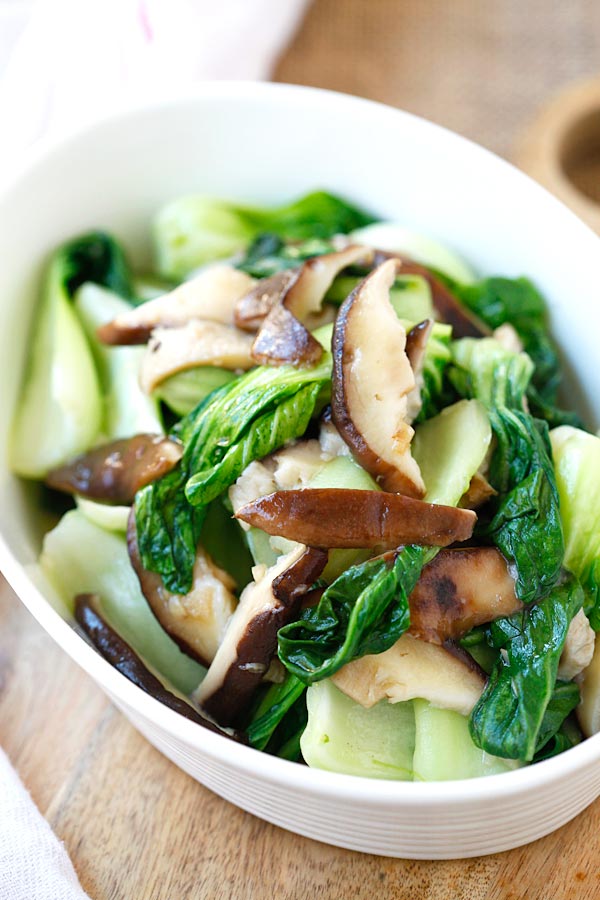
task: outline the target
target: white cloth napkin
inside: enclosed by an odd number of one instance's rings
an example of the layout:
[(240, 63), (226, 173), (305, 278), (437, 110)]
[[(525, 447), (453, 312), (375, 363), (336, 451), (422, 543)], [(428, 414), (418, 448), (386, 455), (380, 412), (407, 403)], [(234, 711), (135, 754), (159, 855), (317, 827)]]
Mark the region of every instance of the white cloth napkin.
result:
[(166, 93), (204, 79), (254, 80), (268, 78), (276, 61), (297, 26), (308, 0), (109, 0), (0, 0), (0, 54), (17, 41), (8, 63), (0, 60), (0, 119), (3, 124), (0, 151), (3, 166), (43, 134), (84, 121), (136, 99)]
[(5, 753), (0, 748), (0, 897), (4, 900), (85, 900), (88, 896), (82, 890), (67, 853), (37, 809), (12, 767)]
[[(48, 132), (54, 133), (136, 99), (169, 92), (203, 79), (267, 79), (277, 58), (294, 31), (309, 0), (93, 0), (0, 0), (0, 121), (2, 125), (0, 168), (3, 172), (22, 154), (23, 149)], [(81, 900), (85, 897), (66, 852), (36, 808), (4, 754), (0, 748), (0, 900)]]

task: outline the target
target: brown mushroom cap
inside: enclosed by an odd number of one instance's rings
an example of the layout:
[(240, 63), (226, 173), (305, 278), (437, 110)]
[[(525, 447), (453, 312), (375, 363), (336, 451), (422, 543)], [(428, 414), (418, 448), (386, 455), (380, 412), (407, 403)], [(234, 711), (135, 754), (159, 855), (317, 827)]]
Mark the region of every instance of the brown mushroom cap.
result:
[(131, 505), (138, 490), (161, 477), (173, 468), (182, 456), (183, 448), (180, 443), (159, 435), (139, 434), (131, 438), (122, 439), (105, 444), (77, 457), (68, 464), (53, 470), (46, 475), (46, 483), (53, 489), (86, 497), (90, 499), (122, 505)]
[(443, 546), (470, 538), (477, 518), (472, 511), (428, 503), (398, 494), (364, 490), (326, 488), (277, 491), (248, 504), (236, 511), (236, 517), (266, 532), (315, 547), (334, 548), (376, 548), (389, 549), (405, 544)]
[(429, 563), (424, 567), (418, 582), (409, 599), (411, 625), (409, 630), (411, 634), (429, 642), (440, 644), (460, 638), (473, 628), (502, 616), (508, 616), (523, 608), (515, 593), (515, 576), (504, 556), (494, 547), (477, 547), (461, 549), (443, 550)]
[(366, 277), (341, 306), (333, 332), (332, 420), (359, 462), (385, 489), (421, 499), (425, 493), (425, 486), (417, 464), (410, 453), (410, 443), (414, 433), (407, 421), (408, 409), (408, 396), (415, 387), (415, 378), (405, 351), (406, 332), (389, 301), (389, 291), (400, 265), (397, 260), (387, 260)]
[(274, 306), (265, 319), (252, 345), (251, 354), (254, 361), (260, 365), (277, 365), (292, 364), (309, 366), (317, 363), (322, 356), (323, 348), (307, 329), (285, 305), (279, 303)]
[(234, 322), (237, 327), (244, 330), (254, 332), (258, 330), (273, 307), (282, 300), (291, 284), (298, 278), (299, 270), (295, 269), (286, 269), (266, 278), (262, 279), (247, 293), (237, 301), (234, 311)]
[(228, 265), (216, 264), (203, 269), (195, 278), (185, 282), (170, 292), (131, 309), (99, 328), (97, 333), (100, 340), (107, 344), (114, 345), (146, 343), (155, 327), (179, 327), (194, 319), (201, 319), (219, 322), (223, 324), (233, 324), (235, 303), (251, 289), (255, 282), (250, 276)]
[(247, 743), (245, 737), (234, 731), (226, 731), (203, 716), (188, 703), (166, 689), (163, 685), (147, 668), (131, 647), (111, 628), (98, 611), (98, 598), (92, 594), (80, 594), (75, 597), (75, 616), (76, 620), (93, 645), (106, 660), (130, 681), (162, 703), (175, 711), (209, 730), (240, 742)]
[(350, 246), (340, 251), (308, 259), (298, 269), (275, 275), (261, 282), (236, 305), (235, 323), (247, 329), (250, 323), (261, 325), (251, 352), (255, 361), (264, 365), (281, 365), (285, 364), (310, 365), (319, 361), (323, 351), (321, 345), (309, 332), (304, 322), (320, 312), (325, 294), (340, 271), (354, 263), (372, 258), (372, 250), (359, 246)]
[(173, 594), (166, 589), (160, 575), (143, 568), (138, 547), (134, 510), (132, 509), (128, 520), (127, 541), (130, 560), (139, 581), (142, 592), (158, 622), (184, 653), (208, 668), (213, 660), (237, 605), (237, 601), (233, 593), (235, 585), (229, 575), (218, 567), (199, 546), (194, 566), (192, 587), (186, 595)]
[(223, 724), (234, 724), (244, 712), (251, 697), (266, 673), (277, 646), (277, 632), (296, 615), (302, 595), (308, 592), (325, 567), (327, 560), (327, 552), (301, 546), (283, 557), (257, 581), (247, 586), (242, 593), (239, 605), (229, 624), (227, 631), (207, 674), (194, 696), (198, 703), (217, 721)]

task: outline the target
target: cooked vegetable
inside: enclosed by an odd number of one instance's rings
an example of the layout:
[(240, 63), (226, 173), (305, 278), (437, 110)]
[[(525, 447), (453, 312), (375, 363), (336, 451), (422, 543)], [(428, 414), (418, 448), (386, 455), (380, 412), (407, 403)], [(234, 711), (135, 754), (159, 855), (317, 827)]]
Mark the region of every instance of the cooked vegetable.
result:
[[(293, 278), (288, 276), (286, 289), (278, 293), (255, 295), (256, 302), (261, 308), (266, 306), (266, 297), (272, 297), (273, 305), (266, 315), (254, 342), (252, 352), (253, 358), (260, 364), (281, 365), (286, 363), (305, 364), (317, 363), (322, 353), (322, 347), (302, 323), (320, 312), (325, 295), (335, 277), (345, 268), (361, 260), (370, 259), (372, 252), (360, 246), (351, 246), (341, 251), (308, 259), (295, 272)], [(236, 319), (257, 319), (257, 309), (249, 307), (247, 298), (237, 305)]]
[(376, 547), (387, 549), (408, 543), (439, 546), (466, 540), (471, 536), (476, 516), (470, 511), (426, 503), (405, 496), (377, 491), (325, 488), (277, 491), (244, 506), (236, 512), (236, 517), (272, 535), (277, 535), (312, 546), (338, 548), (357, 548)]
[(145, 395), (139, 384), (139, 370), (144, 351), (138, 347), (106, 347), (97, 339), (97, 329), (113, 317), (124, 313), (132, 308), (127, 302), (104, 288), (91, 283), (85, 283), (77, 291), (75, 298), (75, 309), (82, 323), (96, 362), (104, 404), (103, 419), (101, 429), (106, 440), (131, 437), (140, 433), (162, 433), (163, 427), (156, 400)]
[(409, 633), (430, 642), (443, 644), (448, 640), (456, 640), (479, 625), (516, 612), (523, 607), (515, 595), (515, 580), (505, 559), (497, 549), (492, 547), (476, 547), (463, 549), (443, 550), (423, 568), (418, 582), (409, 597), (410, 617), (411, 622)]
[(152, 392), (152, 396), (162, 401), (178, 416), (185, 416), (198, 406), (209, 394), (236, 378), (235, 372), (215, 366), (198, 366), (177, 373), (161, 381)]
[[(72, 494), (77, 504), (45, 538), (40, 564), (54, 602), (68, 617), (78, 594), (77, 614), (95, 644), (128, 678), (202, 725), (198, 702), (212, 722), (246, 729), (251, 746), (288, 760), (359, 775), (428, 780), (478, 776), (549, 758), (581, 741), (577, 715), (586, 735), (600, 729), (600, 666), (593, 627), (600, 629), (600, 439), (569, 426), (549, 434), (548, 424), (580, 422), (557, 407), (558, 355), (549, 337), (543, 299), (527, 279), (489, 278), (479, 281), (455, 253), (394, 223), (372, 224), (371, 216), (321, 191), (279, 209), (255, 208), (197, 196), (181, 198), (159, 212), (154, 234), (163, 277), (133, 278), (115, 240), (96, 232), (60, 247), (51, 262), (12, 441), (20, 454), (15, 469)], [(55, 514), (60, 497), (44, 487), (46, 502)]]
[(327, 561), (327, 554), (323, 551), (305, 548), (301, 546), (281, 558), (274, 567), (263, 573), (256, 582), (249, 584), (242, 594), (239, 605), (229, 623), (227, 630), (204, 680), (194, 694), (195, 699), (215, 720), (223, 724), (233, 724), (239, 719), (253, 693), (267, 671), (277, 645), (277, 632), (297, 611), (300, 599), (319, 576)]
[(550, 432), (561, 515), (565, 539), (565, 549), (564, 566), (579, 578), (586, 594), (585, 609), (595, 630), (600, 631), (600, 438), (572, 427), (564, 426)]
[(217, 264), (205, 268), (197, 276), (166, 293), (136, 307), (124, 310), (98, 328), (98, 338), (106, 344), (145, 344), (155, 328), (182, 327), (195, 318), (232, 326), (235, 303), (254, 286), (254, 279), (229, 265)]
[(52, 489), (82, 495), (86, 498), (124, 505), (131, 504), (138, 490), (171, 471), (181, 459), (183, 449), (180, 443), (159, 435), (139, 434), (134, 437), (105, 444), (74, 459), (69, 464), (48, 472), (46, 482)]
[[(390, 648), (410, 625), (408, 599), (417, 582), (423, 565), (434, 557), (436, 551), (412, 545), (348, 568), (325, 591), (316, 606), (304, 610), (299, 620), (284, 627), (279, 634), (279, 655), (286, 668), (301, 680), (309, 684), (331, 675), (351, 660), (370, 653), (380, 653)], [(425, 501), (456, 505), (484, 458), (490, 438), (490, 427), (479, 403), (472, 401), (454, 405), (437, 424), (434, 420), (419, 427), (419, 459), (429, 461), (428, 481), (432, 487), (425, 497)], [(445, 440), (446, 453), (441, 459), (437, 450), (440, 439)]]
[(516, 594), (524, 605), (545, 597), (559, 580), (564, 553), (564, 545), (558, 495), (546, 425), (524, 411), (523, 399), (533, 369), (529, 356), (507, 352), (493, 339), (478, 340), (466, 339), (455, 343), (452, 355), (457, 369), (455, 380), (464, 394), (478, 399), (486, 406), (496, 441), (496, 448), (491, 459), (489, 480), (499, 495), (490, 502), (490, 519), (482, 531), (517, 568)]
[(209, 730), (241, 742), (247, 743), (240, 733), (222, 729), (208, 719), (201, 715), (188, 703), (165, 688), (156, 676), (151, 673), (132, 649), (108, 624), (98, 611), (99, 598), (92, 594), (80, 594), (75, 597), (75, 617), (84, 632), (101, 655), (129, 680), (169, 708)]
[(384, 652), (374, 655), (367, 655), (347, 664), (332, 676), (333, 681), (340, 690), (367, 709), (384, 698), (396, 702), (420, 698), (428, 700), (437, 707), (454, 710), (468, 716), (480, 696), (485, 684), (484, 674), (474, 663), (456, 656), (443, 647), (420, 640), (406, 633), (391, 647)]
[[(532, 760), (539, 746), (544, 716), (554, 691), (560, 658), (570, 624), (583, 604), (583, 592), (577, 580), (571, 577), (556, 586), (537, 604), (510, 617), (494, 621), (486, 629), (488, 641), (501, 652), (487, 685), (471, 716), (471, 734), (476, 745), (497, 756), (526, 761)], [(552, 736), (544, 734), (544, 744)], [(563, 717), (572, 709), (567, 709)]]
[(182, 653), (156, 620), (141, 592), (137, 578), (131, 566), (124, 536), (109, 532), (91, 522), (79, 511), (71, 511), (64, 515), (56, 527), (45, 536), (40, 562), (43, 573), (71, 611), (75, 595), (82, 593), (96, 593), (102, 598), (103, 612), (108, 622), (148, 665), (180, 691), (188, 695), (202, 679), (206, 669)]
[(231, 485), (253, 459), (260, 459), (304, 433), (313, 414), (322, 388), (329, 381), (330, 357), (326, 353), (320, 364), (312, 369), (278, 368), (258, 368), (217, 391), (180, 423), (176, 431), (186, 447), (181, 463), (173, 472), (139, 492), (136, 498), (136, 519), (141, 558), (145, 568), (161, 574), (168, 590), (185, 594), (190, 588), (197, 543), (208, 504)]
[(310, 687), (307, 693), (308, 724), (300, 742), (303, 757), (310, 766), (347, 774), (389, 779), (411, 780), (415, 733), (413, 705), (409, 703), (390, 704), (384, 701), (368, 711), (347, 697), (328, 679)]
[(186, 595), (174, 594), (166, 590), (160, 576), (143, 568), (139, 555), (135, 525), (135, 517), (131, 513), (127, 531), (127, 542), (130, 561), (139, 581), (142, 592), (158, 621), (183, 652), (207, 667), (211, 664), (224, 637), (228, 623), (236, 608), (236, 600), (233, 594), (235, 584), (227, 573), (218, 568), (202, 548), (198, 546), (193, 572), (193, 585)]
[(323, 348), (319, 342), (283, 302), (274, 306), (265, 319), (252, 345), (251, 356), (255, 363), (265, 365), (314, 365), (319, 361), (323, 353)]
[(593, 657), (583, 676), (581, 683), (581, 702), (577, 710), (577, 716), (584, 733), (588, 737), (600, 731), (600, 642), (596, 640)]
[(436, 271), (442, 272), (449, 277), (459, 282), (467, 284), (475, 280), (474, 272), (460, 256), (429, 236), (421, 234), (398, 223), (385, 221), (372, 224), (350, 234), (350, 240), (385, 251), (398, 254), (401, 258), (405, 256)]
[(164, 380), (182, 371), (210, 365), (231, 370), (237, 372), (250, 369), (254, 364), (251, 357), (252, 337), (233, 327), (210, 321), (192, 320), (186, 325), (175, 328), (158, 328), (154, 330), (141, 362), (139, 379), (141, 387), (147, 394), (151, 394)]
[(475, 746), (470, 736), (468, 718), (450, 709), (440, 709), (424, 700), (415, 700), (413, 704), (415, 719), (415, 749), (413, 761), (414, 781), (439, 781), (478, 777), (506, 772), (518, 767), (518, 763), (489, 755)]
[(389, 302), (389, 291), (397, 270), (397, 261), (389, 260), (374, 270), (348, 298), (341, 307), (335, 324), (333, 337), (332, 416), (333, 422), (359, 462), (387, 491), (396, 491), (419, 499), (425, 494), (425, 488), (418, 466), (412, 457), (409, 446), (414, 432), (407, 422), (407, 397), (415, 386), (415, 379), (405, 351), (406, 333)]
[(220, 258), (228, 257), (243, 249), (259, 234), (269, 233), (289, 241), (300, 241), (317, 238), (328, 238), (339, 233), (346, 233), (374, 221), (371, 216), (332, 194), (321, 191), (309, 194), (286, 206), (270, 209), (243, 206), (202, 196), (191, 195), (176, 200), (164, 207), (156, 217), (154, 231), (158, 268), (163, 276), (181, 279), (197, 267)]

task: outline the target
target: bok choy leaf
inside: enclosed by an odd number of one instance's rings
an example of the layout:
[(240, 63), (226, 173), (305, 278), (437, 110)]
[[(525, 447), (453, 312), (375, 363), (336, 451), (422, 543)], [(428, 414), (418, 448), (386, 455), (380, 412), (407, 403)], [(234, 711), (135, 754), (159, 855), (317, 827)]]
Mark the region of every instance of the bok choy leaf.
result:
[(228, 488), (250, 462), (263, 457), (304, 434), (319, 402), (326, 401), (331, 371), (331, 355), (326, 351), (317, 366), (301, 369), (286, 365), (278, 368), (258, 367), (210, 394), (196, 409), (177, 424), (173, 432), (185, 445), (184, 453), (179, 465), (167, 475), (137, 493), (135, 505), (139, 547), (144, 567), (161, 575), (168, 590), (184, 594), (191, 586), (196, 549), (208, 504)]
[(91, 281), (105, 286), (127, 297), (131, 295), (131, 281), (124, 255), (113, 238), (100, 232), (92, 232), (62, 245), (52, 257), (46, 274), (41, 302), (34, 324), (24, 381), (17, 405), (10, 445), (11, 468), (24, 477), (43, 478), (50, 470), (89, 448), (97, 437), (102, 423), (102, 402), (100, 386), (92, 354), (71, 302), (75, 291), (85, 282)]
[(474, 340), (466, 338), (453, 344), (454, 382), (463, 395), (479, 399), (487, 408), (496, 443), (491, 462), (489, 479), (499, 496), (490, 503), (491, 517), (480, 529), (510, 560), (514, 560), (517, 569), (516, 592), (525, 605), (545, 596), (558, 581), (564, 554), (564, 541), (559, 509), (559, 501), (546, 423), (536, 420), (524, 410), (523, 400), (534, 366), (526, 354), (516, 354), (504, 349), (493, 339)]
[(491, 277), (473, 284), (452, 284), (453, 291), (463, 303), (492, 329), (509, 322), (522, 340), (524, 349), (535, 364), (527, 394), (531, 411), (535, 416), (547, 420), (551, 428), (566, 423), (580, 428), (582, 424), (576, 413), (563, 411), (556, 406), (558, 388), (561, 380), (557, 348), (548, 331), (546, 301), (532, 282), (524, 277), (513, 279), (498, 277)]
[(537, 750), (543, 749), (578, 700), (574, 688), (555, 687), (559, 661), (570, 623), (583, 604), (583, 592), (577, 580), (570, 576), (537, 604), (512, 616), (496, 620), (487, 627), (487, 637), (490, 644), (501, 651), (487, 684), (471, 715), (470, 726), (472, 738), (478, 747), (493, 755), (531, 762)]
[(309, 241), (327, 239), (338, 233), (346, 233), (374, 221), (372, 216), (342, 199), (324, 191), (318, 191), (306, 195), (290, 204), (275, 208), (264, 208), (244, 206), (204, 196), (190, 195), (173, 201), (160, 211), (155, 221), (154, 232), (159, 271), (166, 277), (183, 278), (195, 268), (219, 258), (227, 257), (245, 249), (257, 236), (267, 233), (285, 241)]

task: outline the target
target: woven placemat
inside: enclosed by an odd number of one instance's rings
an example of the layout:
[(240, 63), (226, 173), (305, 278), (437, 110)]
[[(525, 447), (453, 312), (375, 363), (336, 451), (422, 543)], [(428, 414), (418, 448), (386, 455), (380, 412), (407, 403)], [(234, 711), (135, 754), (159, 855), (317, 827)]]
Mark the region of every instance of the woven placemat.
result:
[(453, 0), (314, 0), (297, 38), (278, 66), (276, 80), (319, 86), (365, 96), (409, 110), (448, 127), (510, 159), (518, 136), (547, 99), (569, 82), (596, 74), (600, 67), (600, 3), (593, 0)]

